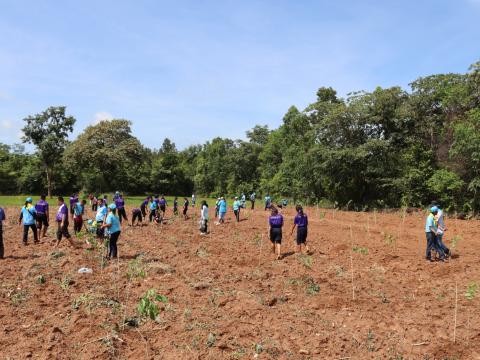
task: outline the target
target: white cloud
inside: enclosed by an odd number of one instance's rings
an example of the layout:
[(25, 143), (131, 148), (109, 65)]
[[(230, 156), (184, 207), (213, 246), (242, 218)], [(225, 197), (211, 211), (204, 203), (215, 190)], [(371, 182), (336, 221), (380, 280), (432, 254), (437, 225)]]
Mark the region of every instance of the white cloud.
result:
[(4, 129), (10, 129), (14, 126), (13, 125), (12, 121), (8, 120), (2, 120), (1, 123), (1, 128)]
[(94, 114), (94, 116), (93, 124), (95, 124), (95, 125), (105, 120), (111, 120), (113, 119), (113, 115), (108, 112), (104, 111), (100, 111)]

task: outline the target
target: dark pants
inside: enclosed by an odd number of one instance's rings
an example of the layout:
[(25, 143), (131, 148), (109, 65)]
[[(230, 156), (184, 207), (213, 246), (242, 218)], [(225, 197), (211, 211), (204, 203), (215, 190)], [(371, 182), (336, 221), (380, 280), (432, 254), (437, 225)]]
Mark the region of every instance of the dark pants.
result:
[(254, 210), (255, 205), (255, 201), (253, 200), (251, 200), (251, 210)]
[(0, 220), (0, 259), (3, 259), (4, 255), (4, 251), (3, 238), (3, 228)]
[(237, 222), (241, 221), (240, 220), (240, 209), (236, 210), (234, 210), (234, 212)]
[(47, 227), (49, 226), (48, 219), (46, 215), (46, 214), (41, 213), (37, 213), (37, 217), (36, 219), (37, 225), (37, 229), (41, 231), (43, 226)]
[(83, 221), (83, 219), (80, 215), (79, 217), (75, 216), (74, 219), (74, 233), (77, 234), (77, 233), (82, 231)]
[(149, 216), (149, 220), (151, 223), (156, 216), (157, 210), (151, 210)]
[(31, 224), (33, 225), (24, 225), (23, 242), (25, 244), (27, 244), (28, 240), (28, 234), (29, 228), (31, 228), (33, 232), (34, 238), (34, 242), (37, 243), (38, 241), (38, 239), (37, 228), (35, 224)]
[(173, 209), (173, 213), (174, 215), (178, 215), (178, 207), (174, 207)]
[(439, 254), (440, 259), (444, 259), (445, 255), (444, 251), (440, 248), (437, 237), (434, 233), (430, 232), (427, 232), (426, 235), (427, 242), (426, 255), (426, 259), (431, 259), (431, 251), (434, 250)]
[(141, 213), (144, 218), (148, 217), (147, 216), (146, 208), (145, 206), (141, 206)]
[(119, 231), (112, 234), (110, 234), (109, 245), (108, 257), (111, 258), (117, 258), (117, 242), (120, 235), (120, 231)]
[(105, 230), (103, 227), (102, 229), (103, 221), (97, 221), (97, 225), (96, 234), (99, 239), (104, 239), (105, 235)]
[(200, 231), (203, 233), (207, 233), (208, 231), (208, 220), (202, 220), (201, 222), (201, 226)]
[(125, 208), (119, 208), (118, 210), (118, 214), (120, 222), (121, 224), (122, 222), (122, 218), (128, 222), (128, 219), (126, 213)]
[(61, 241), (63, 236), (64, 238), (70, 239), (71, 237), (68, 231), (68, 222), (64, 222), (64, 224), (65, 225), (61, 226), (61, 222), (58, 222), (57, 233), (56, 232), (57, 240), (60, 241)]
[(139, 222), (142, 222), (143, 218), (142, 220), (142, 215), (141, 211), (137, 212), (132, 213), (132, 226), (137, 219), (138, 219)]
[(437, 239), (439, 247), (446, 255), (450, 255), (450, 251), (448, 247), (443, 243), (443, 234), (439, 234), (438, 236), (437, 234)]
[(96, 204), (92, 204), (92, 208), (91, 206), (92, 212), (96, 212), (97, 210), (98, 205)]

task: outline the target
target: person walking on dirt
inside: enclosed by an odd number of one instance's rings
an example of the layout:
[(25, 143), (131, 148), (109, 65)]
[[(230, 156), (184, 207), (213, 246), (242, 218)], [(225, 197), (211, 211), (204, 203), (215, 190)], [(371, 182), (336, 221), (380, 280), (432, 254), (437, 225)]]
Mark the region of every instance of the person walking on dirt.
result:
[(236, 197), (234, 198), (233, 207), (233, 211), (235, 215), (236, 221), (239, 222), (240, 220), (240, 215), (241, 203), (238, 199), (238, 197)]
[(225, 217), (227, 210), (227, 204), (225, 199), (223, 198), (225, 197), (221, 197), (219, 204), (219, 215), (217, 225), (222, 224), (225, 222)]
[(49, 205), (47, 201), (46, 202), (46, 197), (45, 195), (41, 195), (41, 199), (36, 203), (35, 208), (37, 215), (36, 217), (37, 229), (41, 238), (46, 237), (47, 230), (49, 226)]
[[(63, 237), (67, 239), (74, 248), (75, 246), (68, 231), (69, 219), (67, 206), (64, 201), (63, 197), (59, 196), (57, 199), (59, 208), (58, 209), (57, 214), (55, 219), (57, 223), (57, 230), (56, 234), (57, 238), (56, 247), (58, 247)], [(76, 201), (75, 206), (79, 203)], [(75, 220), (75, 214), (74, 217)]]
[(246, 207), (246, 197), (244, 193), (242, 193), (241, 198), (241, 207), (245, 209)]
[(117, 208), (116, 210), (116, 205), (112, 203), (108, 206), (109, 212), (105, 222), (102, 226), (107, 232), (109, 236), (109, 247), (107, 257), (106, 259), (117, 258), (118, 254), (117, 244), (121, 231), (121, 227), (119, 218), (116, 214)]
[(251, 208), (251, 210), (254, 210), (255, 204), (256, 195), (254, 191), (250, 196)]
[(31, 197), (28, 197), (26, 200), (25, 205), (22, 207), (19, 219), (19, 225), (21, 225), (23, 219), (23, 225), (24, 229), (23, 234), (23, 243), (25, 246), (28, 245), (28, 234), (30, 227), (33, 233), (34, 239), (34, 243), (37, 244), (39, 243), (37, 230), (36, 223), (35, 218), (36, 220), (36, 211), (32, 204), (33, 201)]
[(4, 257), (4, 253), (3, 234), (3, 223), (6, 219), (6, 215), (4, 209), (0, 207), (0, 259), (3, 259)]
[(444, 234), (447, 229), (445, 224), (443, 211), (442, 210), (440, 206), (435, 202), (433, 206), (436, 206), (438, 209), (437, 216), (436, 214), (435, 219), (437, 223), (438, 228), (437, 233), (437, 240), (439, 248), (445, 253), (446, 258), (450, 257), (450, 251), (448, 247), (444, 244), (443, 239)]
[(272, 200), (270, 196), (268, 195), (266, 195), (265, 198), (265, 211), (269, 210), (270, 208), (271, 210), (272, 204)]
[(296, 226), (297, 228), (296, 242), (297, 248), (296, 253), (302, 253), (302, 244), (305, 248), (308, 255), (309, 251), (310, 253), (307, 243), (306, 243), (308, 231), (308, 217), (304, 212), (302, 206), (298, 205), (296, 207), (297, 214), (294, 220), (294, 224), (291, 231), (292, 236)]
[(192, 194), (192, 207), (195, 207), (196, 202), (196, 198), (195, 194)]
[(161, 215), (162, 220), (165, 216), (167, 204), (167, 202), (164, 196), (162, 195), (159, 201), (159, 206), (161, 214)]
[(128, 224), (128, 220), (125, 208), (125, 202), (123, 198), (122, 194), (118, 194), (114, 201), (114, 202), (116, 206), (120, 223), (122, 223), (122, 219), (124, 219)]
[(426, 254), (426, 258), (428, 261), (432, 261), (431, 252), (433, 250), (435, 250), (439, 256), (440, 261), (444, 261), (445, 257), (443, 250), (439, 247), (437, 238), (438, 234), (438, 227), (435, 218), (438, 212), (438, 207), (434, 206), (430, 208), (430, 212), (426, 220), (425, 228), (427, 243)]
[(73, 221), (74, 215), (74, 208), (76, 204), (79, 200), (78, 195), (75, 193), (70, 197), (69, 201), (70, 209), (70, 213)]
[(207, 203), (204, 199), (201, 204), (200, 231), (200, 235), (207, 235), (208, 233), (208, 219), (209, 221), (208, 205)]
[(173, 203), (173, 214), (174, 216), (178, 216), (178, 197), (175, 197)]
[(97, 224), (97, 238), (101, 241), (103, 241), (104, 237), (104, 228), (101, 226), (104, 224), (108, 212), (106, 203), (102, 201), (99, 205), (99, 207), (96, 214), (95, 220)]
[(184, 220), (187, 220), (188, 218), (187, 212), (188, 212), (189, 205), (189, 201), (185, 196), (184, 200), (183, 209), (183, 214)]
[(85, 200), (81, 200), (81, 201), (76, 203), (74, 209), (74, 220), (73, 218), (74, 226), (74, 233), (75, 235), (81, 231), (83, 227), (83, 216), (85, 212), (86, 201)]
[(269, 223), (270, 227), (269, 236), (273, 246), (273, 253), (277, 255), (277, 260), (281, 260), (281, 251), (282, 233), (282, 229), (284, 222), (283, 216), (279, 213), (277, 208), (272, 207), (271, 211), (271, 215), (269, 218)]
[(154, 197), (156, 198), (152, 201), (151, 201), (149, 209), (150, 210), (149, 217), (149, 221), (151, 224), (153, 220), (154, 221), (157, 222), (157, 218), (158, 218), (157, 214), (158, 210), (158, 201), (157, 203), (158, 197)]

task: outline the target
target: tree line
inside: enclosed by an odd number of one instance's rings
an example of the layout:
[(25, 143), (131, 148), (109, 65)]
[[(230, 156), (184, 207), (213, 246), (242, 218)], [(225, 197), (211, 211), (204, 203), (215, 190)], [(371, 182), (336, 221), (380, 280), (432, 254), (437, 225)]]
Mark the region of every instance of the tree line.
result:
[(244, 140), (217, 137), (205, 143), (179, 150), (168, 137), (158, 149), (148, 149), (132, 134), (130, 121), (120, 119), (101, 122), (88, 127), (73, 141), (68, 141), (68, 136), (73, 130), (75, 119), (65, 114), (65, 107), (52, 107), (39, 114), (25, 118), (24, 142), (36, 145), (35, 153), (26, 153), (21, 145), (0, 145), (0, 190), (3, 194), (56, 192), (65, 194), (81, 190), (94, 193), (118, 190), (131, 194), (161, 193), (175, 195), (199, 194), (213, 196), (255, 192), (312, 204), (325, 201), (338, 206), (359, 209), (408, 206), (421, 207), (436, 199), (449, 211), (476, 212), (480, 209), (480, 62), (476, 62), (466, 73), (439, 74), (415, 79), (407, 91), (398, 86), (351, 93), (342, 99), (331, 87), (322, 87), (317, 91), (315, 101), (302, 110), (293, 106), (288, 109), (280, 126), (273, 130), (259, 124), (247, 132)]

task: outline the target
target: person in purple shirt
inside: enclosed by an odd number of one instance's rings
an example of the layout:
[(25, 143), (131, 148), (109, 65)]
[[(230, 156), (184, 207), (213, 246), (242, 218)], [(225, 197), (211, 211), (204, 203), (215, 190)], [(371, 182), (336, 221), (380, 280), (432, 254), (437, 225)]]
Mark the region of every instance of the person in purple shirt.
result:
[(162, 219), (165, 215), (166, 210), (167, 202), (164, 196), (162, 195), (159, 201), (159, 206), (160, 210), (162, 213)]
[(55, 219), (57, 223), (57, 240), (56, 247), (58, 247), (63, 237), (67, 239), (74, 248), (75, 246), (70, 235), (68, 231), (69, 220), (68, 213), (68, 209), (64, 201), (64, 197), (58, 196), (58, 205), (59, 207)]
[(141, 203), (140, 208), (143, 219), (147, 217), (147, 207), (149, 203), (152, 199), (152, 198), (153, 197), (149, 196)]
[(270, 229), (269, 234), (273, 247), (273, 253), (277, 253), (277, 260), (281, 260), (281, 252), (282, 232), (282, 228), (284, 223), (283, 216), (279, 213), (277, 208), (272, 207), (271, 212), (271, 216), (269, 217), (269, 221)]
[(77, 194), (73, 194), (69, 199), (70, 209), (70, 213), (72, 217), (72, 220), (74, 217), (74, 208), (76, 204), (79, 200), (78, 196)]
[(120, 223), (121, 225), (122, 221), (122, 217), (128, 224), (128, 219), (126, 213), (125, 206), (125, 202), (122, 195), (120, 194), (118, 194), (114, 201), (117, 210)]
[(35, 208), (37, 214), (36, 219), (37, 224), (37, 228), (40, 234), (40, 238), (46, 237), (47, 230), (49, 226), (49, 205), (47, 201), (46, 202), (46, 197), (45, 195), (41, 195), (41, 199), (36, 203)]
[(0, 206), (0, 259), (3, 259), (4, 257), (4, 252), (3, 235), (3, 221), (7, 220), (6, 219), (5, 211)]
[(306, 243), (308, 231), (308, 219), (307, 215), (303, 211), (302, 206), (298, 205), (296, 207), (297, 214), (295, 217), (293, 226), (291, 232), (292, 236), (296, 226), (297, 228), (297, 234), (296, 239), (297, 249), (297, 253), (302, 253), (302, 244), (305, 248), (308, 255), (310, 251)]

